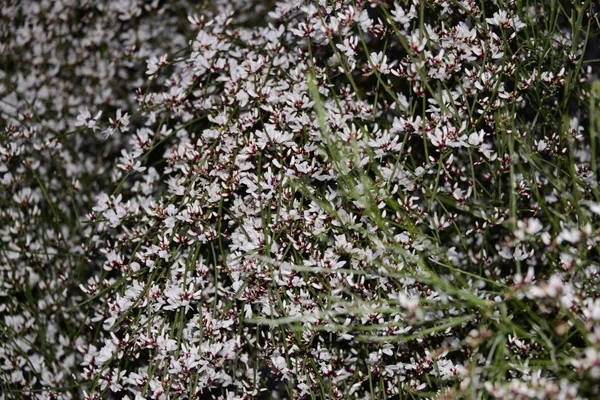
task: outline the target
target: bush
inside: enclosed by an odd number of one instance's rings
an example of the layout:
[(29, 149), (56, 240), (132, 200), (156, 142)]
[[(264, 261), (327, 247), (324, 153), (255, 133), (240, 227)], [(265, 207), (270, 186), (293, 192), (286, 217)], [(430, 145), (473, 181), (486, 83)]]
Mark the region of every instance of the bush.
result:
[(193, 2), (63, 2), (11, 3), (2, 9), (0, 144), (1, 263), (0, 398), (279, 398), (302, 399), (357, 398), (593, 398), (600, 392), (599, 195), (597, 180), (600, 83), (597, 78), (599, 56), (592, 47), (600, 26), (593, 2), (351, 1), (216, 2), (202, 9)]

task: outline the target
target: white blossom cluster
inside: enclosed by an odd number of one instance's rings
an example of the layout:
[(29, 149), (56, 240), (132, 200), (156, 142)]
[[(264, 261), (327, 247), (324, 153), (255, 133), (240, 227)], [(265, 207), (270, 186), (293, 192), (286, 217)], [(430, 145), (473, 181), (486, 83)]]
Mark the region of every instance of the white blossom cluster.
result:
[[(0, 186), (0, 300), (0, 398), (169, 399), (331, 399), (426, 398), (573, 399), (594, 397), (600, 393), (599, 204), (594, 113), (589, 104), (600, 101), (590, 63), (583, 64), (586, 38), (545, 1), (519, 11), (513, 2), (438, 1), (312, 0), (214, 2), (205, 10), (189, 2), (138, 1), (92, 2), (63, 0), (26, 5), (16, 2), (0, 10), (2, 21), (9, 26), (0, 46)], [(569, 10), (592, 26), (598, 17), (587, 3)]]

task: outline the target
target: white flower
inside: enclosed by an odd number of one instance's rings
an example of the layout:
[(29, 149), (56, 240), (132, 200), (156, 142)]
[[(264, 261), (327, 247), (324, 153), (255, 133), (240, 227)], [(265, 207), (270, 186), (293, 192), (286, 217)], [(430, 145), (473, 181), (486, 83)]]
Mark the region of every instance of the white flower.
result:
[(595, 214), (600, 215), (600, 204), (595, 202), (589, 201), (587, 204), (590, 210), (591, 211)]
[(350, 38), (345, 38), (343, 44), (336, 44), (336, 47), (346, 55), (350, 60), (354, 60), (354, 57), (356, 53), (356, 49), (358, 44), (358, 37), (354, 36)]
[(414, 4), (411, 7), (408, 13), (406, 13), (403, 7), (399, 3), (394, 3), (395, 9), (390, 12), (394, 16), (394, 21), (402, 25), (404, 29), (408, 29), (411, 21), (416, 17), (417, 13)]
[(274, 356), (270, 358), (274, 369), (278, 372), (282, 374), (282, 378), (285, 380), (289, 379), (289, 374), (290, 376), (291, 371), (287, 366), (287, 364), (285, 358), (281, 356)]
[(117, 131), (122, 133), (127, 131), (129, 128), (129, 113), (122, 114), (122, 110), (118, 109), (116, 113), (116, 119), (109, 118), (110, 126), (105, 130), (103, 132), (106, 138), (113, 135)]
[(194, 292), (193, 283), (189, 283), (188, 290), (184, 290), (176, 284), (171, 284), (165, 292), (165, 296), (167, 299), (168, 306), (162, 307), (166, 310), (174, 310), (184, 306), (186, 313), (191, 307), (191, 302), (200, 298), (202, 292), (201, 290)]
[(468, 139), (468, 143), (472, 146), (476, 147), (480, 146), (483, 141), (483, 140), (485, 133), (482, 129), (478, 132), (474, 132), (469, 135)]
[(532, 256), (534, 252), (534, 250), (533, 249), (529, 251), (530, 252), (525, 251), (524, 246), (517, 246), (514, 251), (513, 256), (516, 261), (521, 261), (526, 259)]
[(80, 110), (80, 112), (75, 123), (76, 126), (83, 126), (87, 128), (91, 129), (95, 131), (99, 129), (96, 124), (97, 124), (97, 120), (101, 117), (102, 111), (98, 112), (95, 117), (92, 118), (88, 108)]
[(147, 75), (151, 75), (157, 72), (161, 67), (167, 63), (168, 56), (169, 55), (165, 54), (159, 58), (155, 56), (152, 56), (147, 62), (147, 69), (146, 73)]
[(498, 26), (505, 29), (509, 29), (511, 28), (515, 30), (515, 31), (519, 31), (527, 25), (523, 24), (520, 20), (517, 14), (511, 17), (510, 18), (508, 14), (505, 10), (501, 10), (494, 13), (493, 18), (487, 18), (486, 21), (489, 24)]
[(387, 57), (386, 53), (380, 52), (373, 52), (370, 54), (370, 58), (372, 65), (372, 67), (379, 72), (383, 74), (389, 74), (395, 62), (388, 64)]
[(576, 244), (580, 241), (581, 235), (581, 231), (576, 228), (569, 229), (563, 222), (560, 223), (562, 230), (555, 241), (559, 244), (565, 241)]
[(419, 38), (418, 34), (414, 33), (411, 36), (410, 47), (413, 52), (418, 53), (422, 52), (424, 49), (427, 43), (427, 38), (425, 37)]

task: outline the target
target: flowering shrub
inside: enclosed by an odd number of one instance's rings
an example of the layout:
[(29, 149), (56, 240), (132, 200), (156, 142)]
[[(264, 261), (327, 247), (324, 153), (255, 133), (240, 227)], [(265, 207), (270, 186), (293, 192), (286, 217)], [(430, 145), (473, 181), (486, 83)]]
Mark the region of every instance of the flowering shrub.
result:
[(12, 3), (0, 10), (3, 21), (0, 118), (1, 250), (0, 398), (293, 398), (591, 398), (600, 393), (599, 194), (597, 180), (600, 84), (597, 80), (598, 55), (588, 48), (600, 26), (593, 2), (351, 1), (212, 2), (211, 8), (199, 9), (190, 2), (62, 2)]

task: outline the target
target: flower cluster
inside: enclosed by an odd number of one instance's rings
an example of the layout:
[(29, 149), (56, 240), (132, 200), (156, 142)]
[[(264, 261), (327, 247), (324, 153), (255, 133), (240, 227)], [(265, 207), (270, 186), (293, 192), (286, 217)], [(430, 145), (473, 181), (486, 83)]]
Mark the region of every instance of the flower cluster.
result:
[[(600, 238), (596, 153), (600, 93), (591, 67), (583, 63), (587, 40), (581, 33), (599, 26), (593, 7), (573, 7), (550, 23), (536, 5), (515, 11), (502, 2), (334, 1), (285, 0), (273, 3), (221, 1), (201, 13), (182, 1), (180, 8), (157, 2), (122, 1), (109, 5), (42, 5), (30, 16), (17, 4), (0, 12), (15, 25), (5, 44), (0, 124), (2, 204), (2, 295), (0, 367), (1, 396), (35, 395), (41, 398), (204, 398), (227, 399), (270, 398), (401, 398), (409, 396), (576, 399), (600, 393), (600, 303), (597, 299)], [(34, 80), (7, 52), (29, 56), (32, 67), (45, 75)], [(42, 36), (44, 45), (25, 51), (34, 36)], [(539, 7), (556, 7), (554, 2), (540, 2)]]
[[(77, 348), (86, 347), (93, 334), (88, 318), (89, 308), (80, 305), (88, 298), (78, 287), (101, 267), (100, 255), (89, 245), (95, 242), (85, 217), (95, 204), (98, 195), (113, 189), (113, 176), (119, 154), (127, 144), (127, 114), (133, 115), (136, 105), (136, 91), (147, 79), (143, 71), (147, 58), (153, 54), (172, 53), (184, 47), (192, 29), (179, 23), (179, 16), (191, 9), (185, 1), (176, 5), (134, 1), (107, 2), (81, 1), (47, 1), (33, 2), (5, 1), (0, 9), (0, 209), (0, 397), (81, 398), (81, 393), (76, 384), (83, 357)], [(115, 214), (111, 220), (118, 219), (122, 211), (114, 209)], [(97, 292), (104, 289), (98, 281)]]

